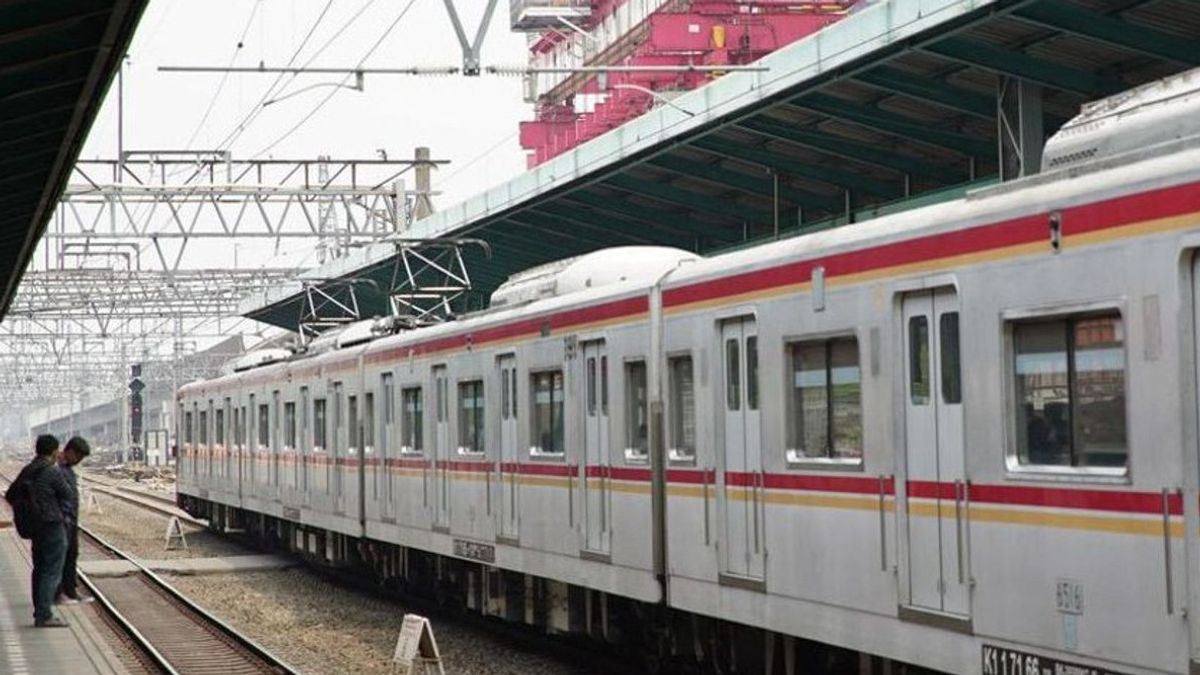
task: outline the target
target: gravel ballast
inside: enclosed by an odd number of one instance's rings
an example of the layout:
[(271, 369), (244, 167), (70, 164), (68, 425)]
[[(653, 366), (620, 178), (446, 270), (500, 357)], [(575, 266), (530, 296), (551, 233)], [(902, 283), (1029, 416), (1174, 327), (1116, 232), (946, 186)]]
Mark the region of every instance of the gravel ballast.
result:
[[(348, 588), (303, 567), (235, 574), (168, 576), (168, 580), (200, 605), (308, 675), (340, 675), (351, 673), (388, 675), (391, 671), (390, 660), (405, 612), (412, 610), (399, 601)], [(563, 656), (525, 651), (473, 621), (461, 622), (433, 617), (431, 621), (447, 673), (478, 675), (541, 673), (549, 675), (592, 675), (603, 671)], [(133, 556), (148, 559), (242, 555), (256, 552), (206, 531), (186, 527), (189, 550), (165, 550), (164, 540), (167, 518), (127, 502), (96, 492), (101, 511), (84, 511), (80, 520), (99, 535)]]

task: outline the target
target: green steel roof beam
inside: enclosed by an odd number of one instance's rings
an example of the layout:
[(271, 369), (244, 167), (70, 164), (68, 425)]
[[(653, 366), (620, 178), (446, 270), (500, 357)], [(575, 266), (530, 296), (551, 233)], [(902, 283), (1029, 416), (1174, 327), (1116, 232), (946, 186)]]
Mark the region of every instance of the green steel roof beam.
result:
[(625, 240), (621, 244), (644, 245), (656, 244), (662, 237), (657, 240), (646, 236), (646, 227), (644, 222), (634, 222), (611, 216), (602, 217), (596, 222), (585, 220), (581, 216), (594, 215), (590, 210), (586, 211), (568, 206), (543, 203), (534, 208), (520, 212), (520, 217), (530, 222), (538, 223), (543, 227), (553, 228), (560, 227), (565, 222), (584, 230), (597, 233), (602, 238), (611, 238), (615, 235)]
[(995, 120), (996, 104), (994, 97), (979, 94), (955, 87), (935, 78), (915, 76), (893, 67), (881, 66), (854, 75), (853, 79), (874, 88), (935, 104), (953, 111), (988, 120)]
[(906, 138), (970, 156), (994, 158), (998, 150), (993, 143), (957, 132), (934, 128), (925, 123), (901, 115), (876, 108), (863, 106), (831, 96), (822, 94), (811, 94), (791, 100), (791, 104), (889, 134)]
[(524, 216), (528, 214), (522, 213), (515, 216), (508, 216), (501, 222), (507, 226), (511, 226), (523, 230), (534, 230), (538, 236), (545, 236), (560, 240), (564, 243), (569, 243), (586, 246), (600, 246), (606, 243), (601, 240), (585, 238), (577, 233), (564, 232), (562, 227), (550, 228), (536, 224)]
[(762, 147), (756, 147), (715, 138), (707, 137), (693, 142), (691, 146), (716, 154), (762, 165), (783, 172), (833, 185), (839, 188), (868, 193), (893, 199), (902, 192), (900, 185), (887, 183), (862, 176), (856, 173), (787, 158)]
[(563, 255), (547, 245), (545, 241), (537, 238), (492, 230), (488, 230), (472, 235), (490, 242), (493, 248), (493, 255), (491, 265), (496, 265), (495, 260), (500, 256), (505, 256), (506, 261), (515, 259), (525, 265), (539, 264), (551, 260), (567, 257), (572, 254)]
[(925, 51), (989, 71), (1019, 78), (1053, 88), (1091, 96), (1104, 96), (1129, 87), (1117, 79), (1109, 78), (1056, 63), (1045, 61), (1025, 53), (1004, 48), (986, 42), (960, 37), (949, 37), (923, 47)]
[(1192, 66), (1200, 65), (1200, 47), (1194, 41), (1135, 24), (1073, 5), (1069, 7), (1052, 3), (1039, 3), (1018, 10), (1013, 15), (1024, 21), (1113, 46), (1119, 47), (1156, 58), (1165, 59)]
[[(724, 168), (716, 164), (694, 161), (668, 156), (660, 156), (648, 161), (650, 165), (694, 178), (704, 180), (715, 184), (735, 187), (743, 191), (757, 194), (767, 197), (773, 197), (774, 193), (770, 172), (765, 171), (760, 178), (741, 172)], [(784, 202), (831, 212), (838, 212), (845, 208), (841, 200), (794, 188), (781, 183), (779, 187), (779, 198)]]
[(943, 183), (956, 183), (967, 179), (965, 172), (949, 170), (943, 165), (914, 158), (880, 148), (840, 138), (835, 135), (792, 126), (760, 116), (740, 122), (738, 126), (759, 135), (807, 147), (862, 163), (905, 174), (931, 177)]
[(747, 221), (762, 223), (773, 222), (770, 213), (753, 207), (738, 204), (732, 201), (681, 188), (667, 183), (638, 179), (627, 176), (616, 175), (605, 180), (605, 184), (613, 186), (625, 191), (682, 206), (691, 211), (712, 213), (733, 219), (738, 222)]
[(648, 227), (647, 232), (657, 235), (668, 233), (674, 237), (680, 235), (687, 237), (707, 237), (727, 242), (738, 240), (737, 235), (722, 228), (697, 227), (698, 223), (692, 219), (684, 215), (626, 203), (625, 201), (581, 192), (575, 192), (568, 196), (569, 200), (580, 203), (601, 212), (610, 212), (637, 221), (644, 222)]

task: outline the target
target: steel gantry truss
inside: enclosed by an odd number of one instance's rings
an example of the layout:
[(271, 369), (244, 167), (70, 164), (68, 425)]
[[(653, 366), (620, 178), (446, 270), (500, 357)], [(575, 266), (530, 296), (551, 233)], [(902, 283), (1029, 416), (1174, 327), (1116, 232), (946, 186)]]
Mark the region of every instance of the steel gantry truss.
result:
[(430, 213), (430, 171), (445, 161), (431, 158), (428, 148), (419, 148), (412, 159), (349, 159), (238, 159), (226, 151), (131, 151), (109, 160), (80, 160), (11, 308), (0, 327), (0, 405), (25, 410), (55, 402), (102, 401), (127, 395), (131, 364), (142, 364), (142, 380), (149, 386), (169, 387), (214, 373), (219, 364), (201, 363), (205, 346), (232, 334), (256, 333), (263, 340), (262, 327), (237, 315), (239, 299), (300, 275), (301, 265), (261, 266), (264, 254), (286, 245), (315, 253), (314, 265), (339, 257), (356, 246), (403, 234), (414, 219)]

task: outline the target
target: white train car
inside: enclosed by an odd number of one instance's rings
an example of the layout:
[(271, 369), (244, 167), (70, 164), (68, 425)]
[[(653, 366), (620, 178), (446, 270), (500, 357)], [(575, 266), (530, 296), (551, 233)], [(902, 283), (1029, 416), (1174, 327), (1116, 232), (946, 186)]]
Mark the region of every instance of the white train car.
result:
[(388, 336), (359, 325), (300, 355), (180, 389), (180, 499), (219, 527), (247, 527), (298, 551), (489, 614), (635, 646), (663, 664), (765, 672), (834, 671), (886, 672), (891, 661), (948, 672), (1021, 673), (1063, 672), (1186, 673), (1200, 670), (1200, 630), (1188, 613), (1200, 600), (1200, 448), (1197, 387), (1200, 206), (1200, 96), (1190, 73), (1090, 106), (1046, 146), (1046, 172), (947, 202), (708, 259), (671, 249), (614, 249), (519, 274), (494, 294), (492, 309), (445, 324)]

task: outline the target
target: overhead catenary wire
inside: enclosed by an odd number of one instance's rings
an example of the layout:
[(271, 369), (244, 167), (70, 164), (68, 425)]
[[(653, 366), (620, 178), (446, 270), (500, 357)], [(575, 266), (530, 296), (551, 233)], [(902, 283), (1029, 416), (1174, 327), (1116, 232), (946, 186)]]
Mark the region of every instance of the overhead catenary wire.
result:
[[(298, 130), (322, 109), (342, 88), (340, 86), (333, 89), (324, 97), (302, 118), (286, 131), (252, 156), (258, 158), (267, 153)], [(416, 0), (409, 0), (394, 19), (366, 53), (358, 62), (356, 67), (361, 67), (377, 50), (414, 5)], [(355, 73), (350, 72), (338, 83), (343, 86)]]
[[(200, 120), (184, 145), (185, 149), (190, 149), (209, 118), (229, 78), (228, 71), (221, 78), (215, 91), (211, 97), (209, 103)], [(250, 15), (239, 37), (233, 52), (229, 60), (229, 67), (235, 63), (243, 48), (246, 37), (253, 24), (254, 18), (262, 4), (262, 0), (256, 0), (251, 10)]]

